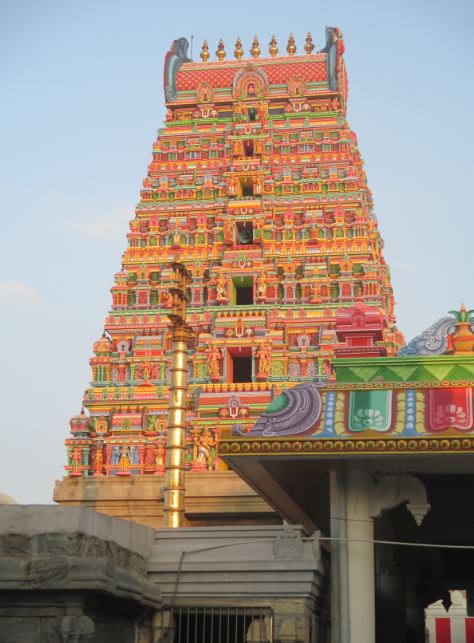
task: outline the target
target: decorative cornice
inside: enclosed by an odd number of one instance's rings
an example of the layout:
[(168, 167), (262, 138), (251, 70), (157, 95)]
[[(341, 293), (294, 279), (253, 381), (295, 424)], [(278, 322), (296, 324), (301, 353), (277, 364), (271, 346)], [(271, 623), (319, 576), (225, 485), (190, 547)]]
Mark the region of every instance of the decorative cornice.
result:
[(420, 437), (422, 438), (404, 439), (391, 438), (387, 439), (361, 438), (356, 439), (348, 438), (317, 440), (319, 439), (255, 439), (251, 440), (239, 439), (221, 439), (218, 450), (218, 456), (228, 457), (234, 455), (242, 456), (275, 457), (275, 455), (293, 457), (297, 455), (304, 457), (312, 456), (319, 457), (332, 457), (337, 454), (352, 456), (368, 455), (373, 454), (379, 455), (402, 454), (406, 455), (415, 454), (451, 454), (474, 453), (474, 437), (454, 437), (432, 438)]

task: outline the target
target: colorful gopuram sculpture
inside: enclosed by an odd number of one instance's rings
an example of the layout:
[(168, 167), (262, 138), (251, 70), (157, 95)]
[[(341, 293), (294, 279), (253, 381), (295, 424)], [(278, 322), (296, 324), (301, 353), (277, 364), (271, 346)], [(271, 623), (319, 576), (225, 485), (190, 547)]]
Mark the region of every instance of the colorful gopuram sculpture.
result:
[(93, 346), (91, 385), (83, 399), (84, 412), (72, 418), (66, 470), (71, 477), (145, 475), (163, 472), (172, 343), (169, 326), (171, 261), (181, 261), (193, 276), (188, 291), (188, 323), (195, 333), (189, 355), (188, 468), (193, 471), (218, 470), (227, 466), (215, 456), (221, 430), (247, 431), (280, 391), (302, 383), (333, 378), (332, 357), (342, 351), (356, 357), (361, 346), (375, 355), (394, 355), (404, 342), (395, 325), (392, 288), (357, 140), (346, 119), (347, 86), (342, 33), (329, 28), (317, 54), (310, 33), (300, 54), (291, 35), (284, 56), (279, 56), (274, 36), (265, 55), (256, 37), (246, 58), (239, 38), (235, 46), (234, 59), (227, 58), (223, 41), (218, 44), (215, 61), (210, 61), (209, 46), (204, 42), (199, 62), (189, 61), (186, 38), (175, 39), (165, 61), (166, 124), (159, 132), (128, 237), (128, 245), (112, 288), (113, 306), (105, 321), (104, 334)]

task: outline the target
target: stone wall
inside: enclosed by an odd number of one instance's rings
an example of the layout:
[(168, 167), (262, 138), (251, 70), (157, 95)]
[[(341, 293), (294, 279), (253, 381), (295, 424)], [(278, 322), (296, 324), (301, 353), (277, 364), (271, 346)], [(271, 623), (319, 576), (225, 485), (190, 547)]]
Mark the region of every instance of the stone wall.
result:
[(86, 640), (98, 643), (136, 643), (141, 628), (146, 631), (154, 613), (162, 604), (158, 587), (147, 580), (146, 573), (147, 562), (153, 538), (153, 530), (128, 522), (101, 515), (89, 509), (46, 506), (0, 506), (0, 643), (78, 643)]

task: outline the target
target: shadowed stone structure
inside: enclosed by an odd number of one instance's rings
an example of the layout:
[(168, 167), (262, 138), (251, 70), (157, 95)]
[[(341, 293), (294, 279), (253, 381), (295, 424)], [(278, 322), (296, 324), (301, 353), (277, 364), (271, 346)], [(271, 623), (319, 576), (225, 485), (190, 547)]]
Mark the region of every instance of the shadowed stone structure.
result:
[(140, 641), (146, 642), (152, 615), (161, 605), (159, 588), (146, 579), (146, 565), (153, 539), (153, 530), (139, 525), (99, 514), (89, 509), (46, 506), (0, 506), (0, 643), (77, 643), (85, 641), (100, 643), (136, 643), (138, 632)]

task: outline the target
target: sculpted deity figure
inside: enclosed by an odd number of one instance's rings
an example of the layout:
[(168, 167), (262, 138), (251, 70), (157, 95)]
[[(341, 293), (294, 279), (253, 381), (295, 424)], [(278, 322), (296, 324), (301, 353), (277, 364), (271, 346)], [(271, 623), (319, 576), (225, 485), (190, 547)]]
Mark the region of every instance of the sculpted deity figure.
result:
[(227, 295), (227, 277), (225, 273), (222, 271), (219, 275), (216, 285), (217, 297), (217, 299), (226, 299)]
[(157, 468), (162, 468), (164, 467), (165, 457), (165, 449), (164, 445), (160, 442), (157, 447), (156, 451), (155, 462)]
[(257, 194), (261, 194), (263, 189), (263, 183), (264, 185), (263, 179), (261, 176), (257, 176), (255, 180), (254, 187), (255, 185), (255, 193)]
[(267, 285), (267, 278), (266, 273), (262, 270), (258, 276), (257, 278), (256, 291), (257, 297), (262, 298), (266, 297)]
[(145, 452), (145, 459), (144, 463), (147, 468), (153, 467), (153, 466), (155, 462), (155, 446), (153, 445), (148, 445)]
[(173, 246), (179, 246), (180, 244), (180, 233), (178, 228), (176, 226), (173, 232)]
[(245, 106), (243, 103), (239, 103), (235, 105), (233, 115), (234, 121), (237, 122), (245, 121), (246, 119), (246, 114), (247, 114)]
[(207, 351), (206, 363), (210, 377), (213, 378), (220, 378), (220, 363), (222, 360), (222, 354), (220, 349), (216, 345), (211, 345)]
[(242, 140), (235, 140), (233, 144), (233, 155), (236, 156), (242, 156), (244, 153), (244, 145)]
[(165, 291), (162, 295), (162, 302), (164, 307), (168, 308), (172, 308), (173, 306), (173, 296), (169, 291)]
[(266, 119), (268, 115), (268, 107), (267, 102), (266, 104), (264, 100), (259, 102), (258, 111), (258, 118), (261, 122), (262, 121)]
[(145, 364), (142, 369), (142, 380), (145, 382), (149, 380), (151, 375), (151, 368), (149, 364)]
[(269, 342), (264, 342), (266, 343), (261, 344), (257, 350), (256, 355), (259, 361), (258, 375), (267, 375), (269, 371), (270, 367), (271, 347)]
[(199, 436), (195, 436), (195, 443), (197, 447), (197, 457), (196, 464), (201, 465), (207, 465), (211, 457), (211, 449), (216, 443), (215, 439), (207, 430), (203, 435)]
[(82, 451), (80, 447), (75, 447), (72, 452), (71, 457), (71, 464), (74, 471), (78, 470), (82, 463)]
[(122, 445), (120, 449), (119, 461), (118, 463), (121, 471), (128, 471), (130, 463), (130, 449), (127, 445)]
[(96, 448), (95, 455), (94, 463), (95, 475), (102, 475), (103, 461), (103, 453), (102, 444), (98, 443)]
[(229, 195), (233, 196), (237, 195), (238, 189), (238, 178), (234, 176), (231, 176), (229, 180), (228, 189)]
[(224, 233), (224, 241), (227, 243), (233, 243), (234, 224), (231, 219), (227, 219), (224, 223), (223, 229)]
[(254, 239), (261, 239), (262, 237), (262, 231), (265, 223), (263, 218), (259, 218), (254, 221), (253, 225), (254, 229)]

